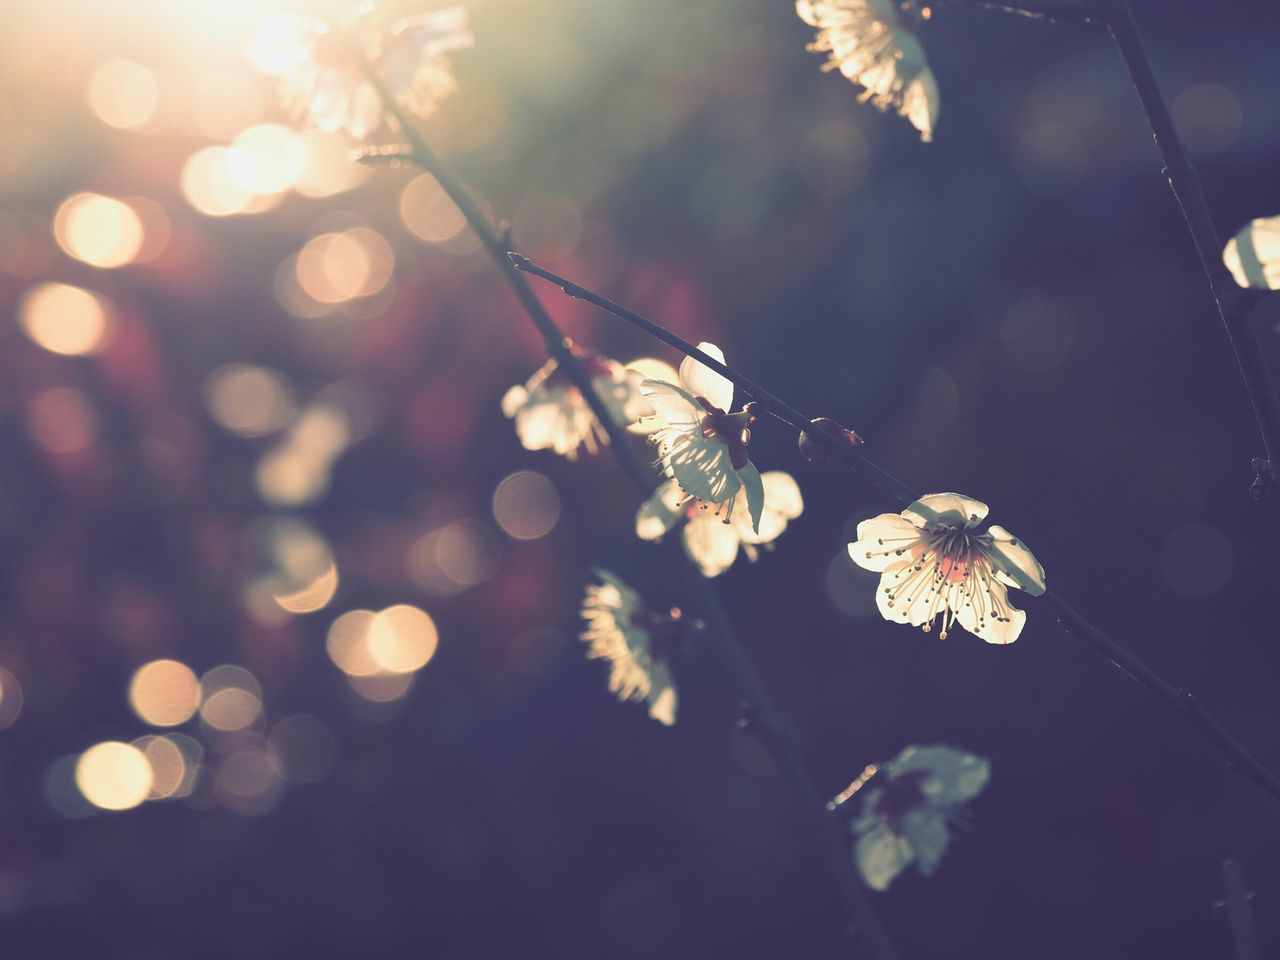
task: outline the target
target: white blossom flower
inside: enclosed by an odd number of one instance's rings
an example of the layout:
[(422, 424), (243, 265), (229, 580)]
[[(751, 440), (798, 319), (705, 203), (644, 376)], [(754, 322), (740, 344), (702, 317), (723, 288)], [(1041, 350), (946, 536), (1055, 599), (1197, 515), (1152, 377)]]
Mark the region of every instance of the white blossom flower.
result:
[(803, 513), (803, 498), (794, 478), (784, 471), (768, 471), (761, 475), (764, 491), (764, 503), (758, 530), (753, 529), (744, 501), (737, 501), (726, 523), (721, 521), (702, 503), (684, 493), (675, 480), (665, 481), (641, 506), (636, 517), (636, 533), (643, 540), (659, 540), (683, 519), (682, 535), (685, 551), (707, 577), (717, 576), (734, 563), (740, 548), (752, 563), (758, 558), (760, 546), (770, 550), (774, 540), (784, 531), (789, 521)]
[[(715, 508), (714, 513), (729, 525), (739, 493), (744, 494), (752, 532), (759, 531), (764, 502), (764, 490), (760, 474), (749, 458), (750, 426), (756, 418), (752, 404), (739, 413), (729, 413), (733, 397), (733, 382), (691, 357), (686, 357), (679, 368), (680, 385), (649, 379), (642, 382), (640, 389), (653, 408), (651, 441), (658, 446), (658, 464), (666, 476), (676, 481), (685, 494)], [(724, 355), (717, 346), (703, 341), (698, 348), (723, 363)]]
[[(536, 372), (524, 386), (517, 385), (510, 388), (502, 399), (502, 409), (507, 418), (514, 418), (517, 434), (527, 450), (551, 449), (556, 453), (575, 460), (580, 447), (585, 447), (590, 454), (609, 442), (607, 433), (595, 417), (582, 393), (553, 358)], [(616, 423), (627, 424), (653, 412), (640, 390), (641, 374), (624, 368), (618, 362), (574, 347), (574, 352), (591, 376), (592, 384)]]
[(964, 814), (962, 805), (980, 793), (991, 776), (988, 760), (944, 746), (911, 746), (889, 763), (869, 767), (842, 797), (846, 800), (856, 792), (864, 793), (860, 814), (849, 825), (856, 838), (855, 860), (868, 886), (883, 891), (907, 867), (914, 862), (926, 877), (935, 871), (950, 842), (950, 826)]
[(939, 111), (939, 94), (935, 79), (927, 64), (922, 46), (910, 30), (900, 5), (891, 0), (796, 0), (796, 12), (807, 24), (818, 29), (817, 38), (806, 49), (831, 54), (823, 69), (839, 69), (846, 78), (863, 88), (860, 99), (883, 111), (893, 110), (908, 120), (919, 132), (923, 141), (930, 142)]
[(472, 46), (465, 8), (459, 6), (435, 10), (395, 21), (381, 30), (368, 9), (355, 18), (349, 31), (331, 23), (295, 14), (282, 14), (263, 19), (259, 32), (249, 46), (249, 58), (264, 72), (283, 77), (281, 92), (286, 109), (326, 132), (346, 131), (353, 139), (366, 139), (382, 125), (384, 110), (379, 94), (366, 75), (362, 58), (372, 63), (399, 104), (416, 117), (427, 118), (441, 100), (457, 88), (446, 54)]
[(661, 634), (679, 620), (678, 611), (666, 618), (650, 615), (637, 593), (614, 575), (602, 569), (594, 569), (594, 574), (602, 583), (587, 585), (580, 613), (586, 625), (580, 637), (588, 646), (588, 657), (609, 660), (611, 665), (609, 688), (620, 700), (647, 701), (651, 718), (669, 726), (674, 724), (677, 700), (673, 679), (662, 648), (665, 638)]
[(940, 635), (944, 640), (951, 625), (956, 623), (990, 643), (1007, 644), (1016, 640), (1025, 623), (1026, 613), (1009, 605), (1007, 587), (1017, 587), (1037, 596), (1045, 592), (1044, 570), (1027, 547), (1002, 527), (993, 525), (982, 531), (976, 529), (988, 513), (987, 505), (956, 493), (924, 495), (900, 514), (884, 514), (861, 522), (857, 529), (857, 541), (848, 545), (850, 557), (862, 568), (883, 573), (877, 591), (877, 605), (884, 618), (908, 623), (929, 632), (934, 618), (942, 616)]
[(1255, 219), (1249, 223), (1226, 244), (1223, 255), (1224, 264), (1240, 286), (1274, 290), (1280, 289), (1280, 216)]

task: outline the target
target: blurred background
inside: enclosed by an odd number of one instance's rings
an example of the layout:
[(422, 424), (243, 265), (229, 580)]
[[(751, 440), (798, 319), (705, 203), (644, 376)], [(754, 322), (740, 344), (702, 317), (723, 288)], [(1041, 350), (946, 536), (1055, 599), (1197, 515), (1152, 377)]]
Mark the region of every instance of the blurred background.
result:
[[(411, 170), (359, 167), (342, 137), (296, 131), (244, 54), (265, 2), (48, 0), (0, 7), (0, 937), (17, 957), (845, 957), (837, 897), (761, 747), (736, 729), (734, 694), (695, 648), (679, 658), (680, 722), (669, 730), (607, 694), (604, 665), (583, 658), (576, 613), (590, 563), (611, 567), (662, 606), (682, 600), (632, 526), (637, 499), (608, 454), (570, 461), (522, 450), (498, 400), (544, 362), (536, 337), (434, 181)], [(935, 144), (857, 102), (855, 89), (803, 48), (812, 36), (786, 0), (480, 0), (470, 6), (476, 47), (452, 57), (461, 89), (425, 127), (428, 138), (529, 256), (682, 332), (722, 344), (730, 361), (800, 407), (857, 428), (870, 454), (919, 490), (966, 492), (1037, 551), (1054, 589), (1212, 712), (1267, 764), (1280, 768), (1275, 536), (1280, 500), (1251, 501), (1249, 459), (1263, 452), (1239, 378), (1126, 73), (1102, 31), (972, 11), (940, 12), (922, 34), (943, 98)], [(904, 957), (1231, 957), (1218, 865), (1229, 855), (1244, 860), (1266, 949), (1280, 949), (1280, 811), (1163, 705), (1061, 629), (1034, 599), (1019, 643), (996, 649), (959, 630), (946, 642), (879, 619), (874, 584), (844, 554), (858, 520), (896, 507), (857, 476), (804, 462), (785, 428), (765, 422), (751, 444), (759, 467), (793, 472), (807, 509), (755, 566), (742, 559), (716, 584), (770, 695), (794, 723), (812, 777), (830, 794), (909, 743), (948, 743), (991, 758), (993, 779), (935, 878), (908, 873), (874, 901)], [(1137, 0), (1155, 67), (1224, 235), (1280, 208), (1280, 13), (1272, 3)], [(574, 338), (622, 360), (678, 358), (612, 319), (543, 287), (544, 300)], [(1280, 310), (1272, 297), (1253, 316), (1275, 371)]]

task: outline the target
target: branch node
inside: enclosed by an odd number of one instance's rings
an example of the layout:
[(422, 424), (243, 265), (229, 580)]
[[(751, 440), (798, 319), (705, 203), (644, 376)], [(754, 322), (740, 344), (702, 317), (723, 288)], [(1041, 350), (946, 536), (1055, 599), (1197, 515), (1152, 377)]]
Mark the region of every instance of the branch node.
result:
[(1277, 492), (1280, 488), (1275, 466), (1266, 458), (1254, 458), (1250, 463), (1256, 475), (1250, 487), (1250, 492), (1254, 499), (1261, 499), (1265, 494)]

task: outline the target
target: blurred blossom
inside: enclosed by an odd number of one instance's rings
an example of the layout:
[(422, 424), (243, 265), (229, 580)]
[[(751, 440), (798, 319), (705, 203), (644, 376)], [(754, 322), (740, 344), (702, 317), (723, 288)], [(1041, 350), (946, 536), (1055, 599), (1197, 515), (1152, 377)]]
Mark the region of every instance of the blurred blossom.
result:
[(268, 368), (236, 363), (222, 366), (213, 371), (205, 382), (205, 401), (210, 413), (219, 424), (230, 431), (244, 437), (261, 437), (278, 431), (292, 419), (295, 409), (292, 389), (281, 374)]
[(455, 6), (394, 21), (387, 30), (380, 30), (370, 11), (351, 24), (328, 24), (290, 13), (263, 17), (260, 31), (249, 45), (248, 57), (260, 70), (283, 78), (281, 92), (287, 109), (326, 132), (344, 131), (355, 139), (365, 139), (383, 124), (383, 108), (377, 90), (365, 75), (364, 61), (371, 62), (398, 103), (411, 114), (424, 119), (434, 112), (439, 101), (457, 89), (446, 54), (472, 46), (465, 8)]
[(411, 576), (422, 589), (435, 596), (448, 596), (485, 582), (497, 572), (501, 556), (501, 545), (491, 527), (472, 520), (459, 520), (427, 533), (414, 542), (409, 550), (408, 565)]
[(200, 706), (202, 688), (193, 671), (187, 665), (175, 660), (163, 659), (149, 662), (136, 670), (129, 684), (128, 699), (131, 707), (142, 720), (155, 726), (177, 726), (189, 720)]
[(400, 196), (399, 207), (400, 216), (406, 228), (423, 240), (434, 243), (440, 243), (455, 237), (465, 229), (466, 221), (462, 214), (449, 198), (434, 177), (424, 172), (406, 184)]
[(600, 584), (588, 583), (580, 611), (585, 625), (580, 637), (588, 646), (588, 658), (609, 660), (610, 666), (609, 689), (621, 700), (647, 701), (651, 718), (669, 726), (675, 723), (677, 696), (665, 651), (676, 631), (684, 628), (675, 610), (669, 618), (653, 617), (645, 608), (638, 594), (610, 572), (598, 568), (593, 571)]
[(1019, 638), (1027, 615), (1008, 603), (1007, 587), (1021, 588), (1034, 596), (1045, 593), (1044, 571), (1027, 547), (998, 525), (990, 525), (983, 533), (976, 530), (988, 514), (988, 505), (961, 495), (948, 493), (924, 495), (900, 514), (883, 514), (858, 524), (856, 541), (848, 545), (849, 556), (862, 568), (882, 574), (876, 595), (878, 608), (885, 619), (908, 623), (929, 632), (936, 617), (943, 617), (939, 637), (946, 640), (949, 627), (955, 623), (989, 643), (1008, 644)]
[(258, 195), (272, 195), (280, 193), (296, 185), (307, 170), (308, 150), (305, 141), (300, 134), (286, 126), (268, 123), (253, 126), (238, 133), (230, 144), (226, 160), (231, 179), (247, 193)]
[[(751, 531), (759, 531), (764, 502), (764, 488), (757, 467), (749, 460), (750, 427), (756, 416), (751, 407), (732, 415), (733, 382), (691, 357), (684, 358), (679, 369), (679, 384), (652, 380), (642, 381), (640, 390), (655, 412), (647, 422), (653, 429), (651, 441), (657, 445), (660, 466), (667, 477), (674, 480), (685, 495), (715, 507), (714, 515), (730, 519), (739, 493), (744, 493)], [(723, 363), (725, 354), (715, 345), (705, 341), (698, 344), (698, 349)]]
[[(525, 385), (511, 387), (502, 399), (502, 411), (509, 418), (514, 418), (517, 434), (527, 450), (549, 449), (570, 459), (576, 459), (580, 447), (592, 454), (609, 442), (608, 435), (597, 421), (582, 394), (553, 358), (539, 369)], [(574, 348), (575, 353), (615, 423), (629, 424), (651, 413), (651, 407), (640, 394), (640, 375), (627, 370), (615, 361), (589, 351)]]
[(17, 677), (7, 669), (0, 667), (0, 731), (9, 728), (16, 722), (22, 710), (23, 704), (23, 692)]
[(944, 746), (907, 747), (893, 761), (869, 767), (837, 801), (844, 802), (861, 792), (862, 810), (850, 825), (856, 838), (855, 860), (868, 886), (876, 890), (885, 891), (897, 875), (914, 862), (926, 877), (935, 871), (949, 844), (951, 824), (963, 813), (963, 804), (980, 794), (990, 777), (990, 765), (986, 759)]
[(210, 727), (220, 732), (242, 730), (254, 724), (262, 713), (262, 694), (260, 684), (250, 671), (236, 665), (221, 665), (206, 672), (200, 679), (201, 695), (200, 713), (203, 721)]
[(1231, 90), (1217, 83), (1205, 82), (1190, 85), (1174, 98), (1170, 110), (1177, 131), (1186, 146), (1193, 154), (1210, 155), (1225, 152), (1235, 144), (1242, 129), (1243, 113), (1239, 100)]
[(893, 0), (796, 0), (796, 12), (807, 24), (818, 29), (817, 38), (806, 49), (831, 54), (823, 69), (838, 70), (853, 83), (864, 88), (859, 98), (882, 111), (893, 110), (908, 120), (920, 132), (922, 141), (931, 141), (939, 110), (939, 95), (935, 79), (926, 62), (922, 46), (905, 25), (905, 14), (900, 13)]
[(30, 398), (28, 414), (29, 428), (38, 445), (51, 454), (66, 455), (80, 453), (88, 449), (94, 441), (97, 429), (97, 416), (87, 397), (79, 391), (69, 387), (53, 387), (41, 391)]
[(1235, 553), (1230, 541), (1221, 530), (1208, 524), (1194, 523), (1179, 528), (1167, 537), (1159, 555), (1159, 568), (1166, 581), (1175, 592), (1188, 597), (1199, 598), (1207, 597), (1221, 590), (1229, 580), (1235, 566)]
[(40, 346), (54, 353), (75, 356), (95, 353), (101, 349), (110, 334), (111, 322), (102, 297), (81, 288), (60, 283), (43, 283), (28, 290), (18, 306), (19, 323), (29, 338)]
[(505, 478), (498, 485), (492, 498), (492, 511), (499, 526), (507, 535), (520, 540), (531, 540), (545, 536), (555, 526), (560, 514), (560, 501), (554, 485), (545, 475), (532, 471), (518, 471)]
[(1223, 255), (1224, 264), (1240, 286), (1274, 290), (1280, 288), (1280, 215), (1253, 220), (1241, 230), (1226, 244)]
[(260, 573), (251, 580), (246, 595), (250, 611), (259, 622), (274, 624), (283, 622), (289, 614), (311, 613), (324, 608), (335, 595), (340, 580), (337, 566), (328, 542), (308, 524), (294, 519), (277, 519), (257, 525), (252, 534)]
[(336, 741), (328, 725), (318, 717), (305, 714), (295, 714), (281, 720), (272, 727), (269, 737), (269, 752), (274, 758), (284, 778), (293, 783), (310, 783), (321, 780), (332, 767), (336, 753)]
[(87, 97), (90, 108), (101, 121), (109, 126), (121, 129), (136, 129), (145, 126), (155, 115), (159, 100), (159, 89), (154, 73), (143, 65), (127, 60), (111, 60), (97, 67), (89, 78)]
[(145, 755), (136, 747), (117, 741), (109, 741), (94, 745), (81, 754), (75, 766), (75, 780), (80, 791), (89, 802), (100, 809), (118, 811), (136, 807), (147, 799), (152, 787), (153, 773)]
[(636, 534), (642, 540), (660, 540), (679, 523), (685, 551), (707, 578), (717, 576), (733, 565), (740, 548), (752, 563), (758, 559), (760, 546), (771, 550), (772, 543), (803, 510), (803, 498), (794, 478), (782, 471), (770, 471), (763, 474), (764, 504), (758, 531), (754, 530), (745, 502), (739, 501), (729, 515), (722, 519), (708, 510), (706, 505), (685, 494), (674, 480), (665, 481), (641, 506), (636, 516)]
[(153, 261), (165, 251), (169, 243), (172, 231), (168, 214), (161, 204), (149, 198), (140, 196), (130, 196), (122, 199), (130, 206), (141, 221), (143, 236), (142, 244), (134, 258), (134, 262), (141, 263)]
[(142, 221), (132, 207), (120, 200), (92, 193), (78, 193), (68, 198), (59, 206), (53, 221), (54, 234), (58, 243), (70, 256), (97, 267), (110, 269), (123, 266), (133, 261), (143, 247), (144, 235)]

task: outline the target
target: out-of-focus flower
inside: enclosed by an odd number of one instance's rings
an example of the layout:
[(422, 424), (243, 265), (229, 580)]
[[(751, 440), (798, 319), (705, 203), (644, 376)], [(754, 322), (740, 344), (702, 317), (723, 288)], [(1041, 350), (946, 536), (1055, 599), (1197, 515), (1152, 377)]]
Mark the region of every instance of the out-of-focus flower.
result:
[(888, 888), (893, 879), (914, 861), (925, 876), (933, 874), (949, 844), (951, 826), (963, 815), (963, 804), (978, 795), (991, 777), (989, 761), (968, 753), (943, 746), (906, 747), (892, 762), (868, 767), (839, 800), (846, 801), (856, 793), (863, 793), (862, 810), (849, 826), (857, 838), (853, 856), (868, 886), (882, 891)]
[[(654, 415), (647, 424), (652, 430), (651, 441), (658, 446), (658, 465), (687, 495), (716, 508), (714, 514), (730, 525), (739, 492), (745, 495), (751, 531), (759, 532), (765, 494), (760, 474), (748, 456), (751, 425), (757, 417), (752, 404), (739, 413), (727, 413), (732, 406), (733, 388), (731, 381), (691, 357), (686, 357), (679, 368), (680, 385), (649, 379), (641, 383), (642, 393), (653, 407)], [(703, 341), (698, 348), (723, 363), (724, 355), (717, 346)]]
[(289, 13), (266, 18), (249, 49), (250, 59), (263, 71), (283, 77), (281, 90), (286, 109), (326, 132), (345, 130), (354, 139), (366, 139), (382, 125), (384, 109), (377, 91), (366, 75), (362, 58), (372, 63), (399, 104), (413, 115), (424, 119), (434, 111), (439, 101), (457, 88), (446, 54), (472, 46), (465, 7), (449, 7), (397, 20), (384, 29), (378, 25), (371, 10), (360, 13), (350, 25), (339, 25)]
[(784, 531), (788, 522), (803, 513), (803, 501), (799, 487), (790, 475), (782, 471), (767, 471), (761, 477), (764, 489), (764, 504), (758, 531), (753, 528), (743, 501), (738, 501), (725, 524), (712, 515), (706, 505), (685, 494), (674, 479), (666, 481), (641, 506), (636, 517), (636, 533), (643, 540), (659, 540), (683, 518), (682, 538), (686, 552), (697, 564), (704, 576), (713, 577), (725, 571), (735, 560), (740, 548), (753, 563), (759, 556), (759, 547), (770, 549), (774, 540)]
[(1252, 220), (1226, 244), (1223, 255), (1224, 264), (1240, 286), (1273, 290), (1280, 289), (1280, 215)]
[[(583, 445), (590, 454), (609, 441), (607, 433), (595, 417), (582, 394), (553, 358), (534, 374), (525, 386), (512, 386), (502, 398), (502, 410), (507, 417), (515, 419), (516, 430), (523, 446), (528, 450), (550, 449), (573, 460)], [(616, 423), (628, 424), (653, 412), (640, 391), (641, 375), (608, 358), (574, 348), (574, 353), (590, 374), (593, 386)]]
[(680, 622), (679, 610), (666, 617), (651, 615), (637, 593), (613, 574), (601, 568), (592, 572), (601, 583), (587, 585), (580, 613), (586, 625), (580, 637), (588, 645), (588, 657), (608, 660), (611, 665), (609, 688), (620, 700), (647, 701), (651, 718), (669, 726), (674, 724), (677, 700), (673, 679), (662, 648), (667, 641), (666, 635)]
[(1005, 644), (1016, 640), (1025, 623), (1026, 613), (1009, 605), (1007, 587), (1017, 587), (1037, 596), (1045, 592), (1044, 571), (1029, 549), (1002, 527), (993, 525), (981, 532), (976, 529), (988, 513), (987, 505), (957, 493), (926, 494), (900, 514), (883, 514), (858, 524), (857, 541), (848, 545), (850, 557), (862, 568), (883, 573), (877, 591), (877, 605), (884, 618), (922, 627), (928, 633), (935, 617), (942, 616), (940, 635), (945, 640), (949, 627), (955, 623), (990, 643)]
[(806, 49), (831, 54), (823, 69), (838, 69), (848, 79), (864, 89), (860, 97), (882, 111), (892, 110), (904, 117), (920, 132), (922, 140), (930, 142), (939, 112), (939, 94), (935, 79), (927, 64), (922, 46), (911, 31), (908, 16), (894, 0), (796, 0), (796, 12), (807, 24), (818, 29), (817, 38)]

